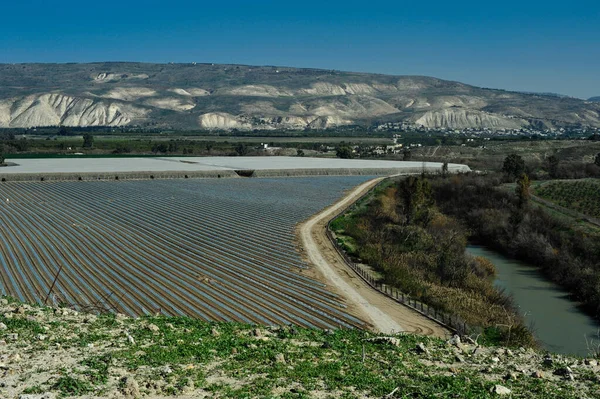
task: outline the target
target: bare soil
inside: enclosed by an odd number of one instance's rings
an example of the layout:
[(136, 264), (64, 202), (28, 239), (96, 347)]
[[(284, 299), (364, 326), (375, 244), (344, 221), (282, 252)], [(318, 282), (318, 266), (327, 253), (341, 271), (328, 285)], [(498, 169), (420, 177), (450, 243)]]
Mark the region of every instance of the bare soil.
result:
[(348, 307), (347, 311), (357, 317), (369, 323), (372, 330), (385, 333), (393, 333), (404, 332), (441, 337), (450, 337), (450, 332), (438, 324), (408, 307), (394, 301), (366, 284), (346, 263), (327, 238), (326, 233), (327, 224), (336, 215), (347, 208), (377, 184), (383, 178), (378, 178), (369, 181), (355, 188), (344, 198), (298, 226), (297, 233), (302, 253), (306, 260), (313, 266), (311, 270), (313, 275), (328, 286), (331, 290), (345, 299)]

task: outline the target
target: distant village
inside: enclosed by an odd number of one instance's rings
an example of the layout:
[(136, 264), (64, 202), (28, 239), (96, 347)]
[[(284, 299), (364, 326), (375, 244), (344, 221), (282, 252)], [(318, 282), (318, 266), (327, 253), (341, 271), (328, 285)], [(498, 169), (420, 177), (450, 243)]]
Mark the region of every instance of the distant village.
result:
[(403, 122), (389, 122), (379, 124), (375, 127), (375, 131), (384, 132), (426, 133), (455, 134), (461, 135), (486, 136), (493, 136), (497, 135), (512, 136), (534, 136), (547, 137), (551, 138), (564, 135), (583, 136), (600, 133), (600, 128), (596, 127), (580, 127), (549, 129), (521, 128), (517, 129), (495, 128), (465, 128), (461, 129), (443, 128), (430, 128)]

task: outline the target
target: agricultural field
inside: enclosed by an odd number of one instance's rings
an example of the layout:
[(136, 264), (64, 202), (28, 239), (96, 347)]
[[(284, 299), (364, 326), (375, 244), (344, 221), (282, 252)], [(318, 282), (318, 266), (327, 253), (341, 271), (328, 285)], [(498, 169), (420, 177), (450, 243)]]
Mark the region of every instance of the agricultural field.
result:
[[(341, 300), (318, 281), (309, 276), (295, 244), (294, 226), (340, 198), (345, 191), (369, 179), (365, 176), (255, 179), (200, 179), (48, 182), (5, 182), (0, 184), (0, 292), (23, 301), (42, 303), (50, 291), (48, 303), (71, 305), (80, 310), (111, 310), (133, 316), (160, 314), (171, 316), (187, 316), (209, 321), (233, 321), (268, 325), (285, 324), (324, 328), (363, 326), (363, 322), (347, 313)], [(53, 279), (58, 273), (58, 278), (52, 290)]]
[(583, 179), (585, 180), (567, 181), (553, 181), (541, 184), (535, 188), (535, 195), (564, 207), (584, 214), (594, 218), (600, 218), (600, 179)]

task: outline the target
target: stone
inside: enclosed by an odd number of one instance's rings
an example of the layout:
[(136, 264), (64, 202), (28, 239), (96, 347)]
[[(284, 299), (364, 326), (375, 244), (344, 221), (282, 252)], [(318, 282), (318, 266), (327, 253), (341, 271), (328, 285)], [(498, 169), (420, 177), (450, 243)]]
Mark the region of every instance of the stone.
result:
[(125, 398), (136, 398), (140, 397), (140, 393), (139, 386), (136, 380), (130, 377), (124, 377), (121, 381), (121, 392)]
[(11, 333), (6, 335), (6, 339), (10, 341), (17, 341), (18, 339), (18, 333)]
[(256, 337), (262, 337), (263, 335), (261, 330), (257, 328), (253, 330), (253, 335)]
[(21, 306), (17, 307), (14, 311), (14, 313), (19, 314), (24, 314), (26, 310), (24, 306)]
[(593, 359), (585, 359), (585, 364), (591, 366), (597, 366), (598, 364), (597, 360)]
[(459, 362), (460, 363), (464, 363), (465, 361), (465, 360), (461, 355), (457, 354), (455, 356), (455, 361)]
[(38, 394), (23, 394), (19, 396), (19, 399), (54, 399), (57, 397), (55, 393), (47, 392), (48, 393)]
[(386, 337), (388, 336), (384, 337), (376, 337), (368, 339), (365, 341), (372, 342), (379, 342), (388, 344), (396, 346), (400, 346), (400, 340), (396, 338), (392, 337)]
[(505, 395), (509, 395), (513, 392), (509, 389), (501, 385), (496, 385), (492, 388), (492, 392), (496, 394), (501, 396)]
[(231, 349), (231, 354), (235, 355), (236, 354), (238, 353), (237, 349), (235, 347)]
[(158, 333), (160, 330), (160, 328), (154, 324), (149, 324), (147, 327), (148, 330), (154, 333)]
[(543, 364), (546, 366), (552, 366), (553, 364), (553, 360), (548, 354), (543, 360)]
[(6, 324), (0, 322), (0, 331), (6, 330), (8, 327), (7, 328)]
[(453, 335), (447, 342), (449, 345), (458, 346), (461, 344), (461, 340), (460, 336), (456, 335)]
[(532, 371), (531, 377), (538, 379), (543, 379), (544, 377), (544, 376), (543, 372), (537, 370), (533, 372)]
[(8, 300), (4, 298), (3, 298), (1, 299), (0, 300), (0, 305), (4, 306), (8, 305)]
[(554, 372), (555, 375), (562, 376), (566, 378), (567, 379), (574, 380), (573, 372), (571, 368), (567, 366), (568, 367), (564, 367), (556, 369)]
[(497, 357), (492, 357), (491, 360), (493, 363), (499, 363), (500, 361), (501, 360)]
[(171, 374), (172, 374), (173, 371), (169, 365), (165, 366), (160, 369), (160, 373), (164, 376)]
[(504, 380), (510, 381), (511, 380), (516, 380), (518, 379), (518, 375), (514, 372), (510, 372), (505, 375)]
[(37, 336), (36, 334), (36, 338), (38, 341), (42, 341), (46, 340), (47, 336), (42, 334), (38, 334)]
[(135, 345), (135, 340), (130, 334), (126, 334), (128, 335), (126, 336), (128, 341), (131, 345)]
[(423, 343), (420, 343), (416, 345), (415, 350), (418, 353), (426, 354), (429, 355), (429, 351), (428, 350), (424, 345)]
[(279, 353), (275, 355), (275, 361), (276, 363), (285, 364), (286, 362), (284, 355), (281, 353)]

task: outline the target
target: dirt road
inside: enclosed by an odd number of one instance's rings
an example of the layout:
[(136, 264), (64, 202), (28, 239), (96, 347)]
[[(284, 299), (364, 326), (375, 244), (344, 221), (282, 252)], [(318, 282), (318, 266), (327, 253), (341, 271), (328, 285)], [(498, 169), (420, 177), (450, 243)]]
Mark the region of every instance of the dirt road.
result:
[(450, 333), (444, 328), (413, 310), (396, 302), (375, 290), (368, 285), (350, 269), (325, 235), (328, 221), (339, 212), (349, 206), (384, 178), (378, 178), (362, 184), (353, 190), (344, 198), (300, 225), (298, 229), (299, 240), (305, 256), (314, 267), (313, 271), (315, 276), (328, 285), (331, 290), (345, 299), (350, 313), (370, 323), (373, 330), (387, 333), (400, 332), (404, 331), (418, 334), (442, 337), (447, 337)]

